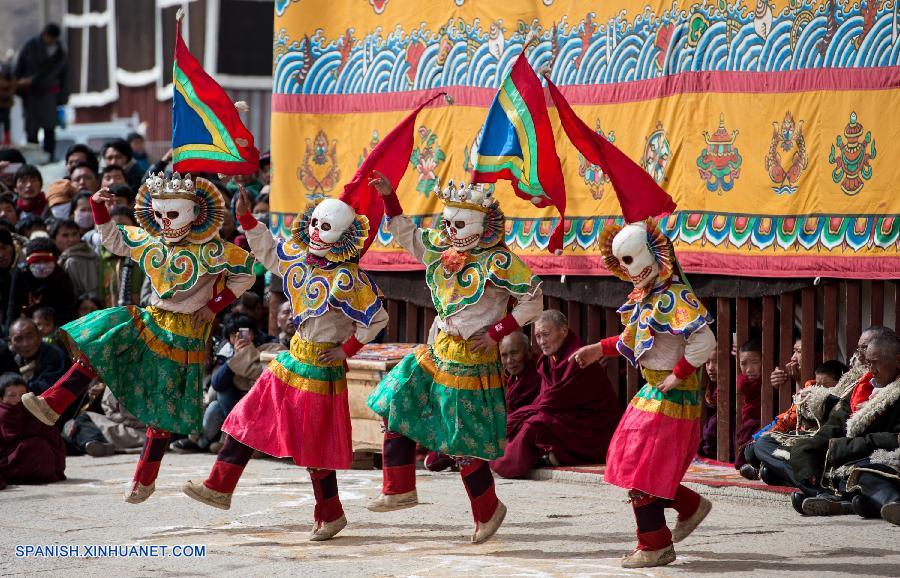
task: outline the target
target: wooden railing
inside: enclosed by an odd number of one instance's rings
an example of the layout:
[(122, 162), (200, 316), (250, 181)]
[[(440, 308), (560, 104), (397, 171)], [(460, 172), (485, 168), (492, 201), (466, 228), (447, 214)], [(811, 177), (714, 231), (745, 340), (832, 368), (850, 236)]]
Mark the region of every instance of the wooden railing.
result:
[[(766, 424), (790, 405), (798, 383), (776, 390), (770, 386), (769, 377), (776, 365), (782, 367), (790, 361), (793, 348), (793, 336), (799, 333), (803, 347), (801, 382), (813, 378), (814, 368), (825, 360), (835, 359), (848, 363), (863, 329), (872, 325), (886, 325), (895, 329), (900, 321), (900, 309), (897, 305), (900, 284), (896, 281), (847, 281), (823, 280), (817, 284), (779, 295), (756, 298), (703, 298), (704, 302), (715, 318), (714, 330), (718, 340), (718, 421), (717, 458), (725, 462), (733, 459), (733, 437), (743, 400), (735, 385), (739, 369), (732, 353), (732, 333), (736, 344), (743, 344), (755, 330), (762, 343), (764, 380), (760, 422)], [(621, 327), (616, 309), (545, 296), (545, 309), (558, 309), (567, 315), (571, 329), (587, 342), (595, 342), (606, 336), (618, 334)], [(392, 342), (424, 342), (435, 316), (434, 309), (395, 299), (387, 299), (387, 307), (390, 318), (385, 340)], [(626, 403), (637, 391), (641, 385), (639, 372), (622, 358), (606, 360), (606, 369), (621, 403)], [(709, 381), (704, 371), (704, 388)]]

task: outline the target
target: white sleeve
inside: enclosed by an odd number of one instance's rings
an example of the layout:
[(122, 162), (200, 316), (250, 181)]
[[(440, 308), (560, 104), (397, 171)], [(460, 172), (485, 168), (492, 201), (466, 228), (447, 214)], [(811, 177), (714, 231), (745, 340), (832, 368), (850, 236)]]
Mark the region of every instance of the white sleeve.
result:
[(112, 253), (119, 256), (130, 256), (130, 251), (124, 242), (123, 237), (123, 233), (118, 227), (115, 221), (110, 220), (105, 223), (96, 226), (100, 234), (103, 246)]
[[(519, 326), (523, 327), (532, 322), (540, 315), (543, 310), (543, 295), (540, 287), (533, 289), (530, 295), (524, 295), (518, 298), (516, 304), (510, 313), (515, 319)], [(540, 281), (536, 281), (533, 283), (540, 283)]]
[(404, 215), (400, 215), (390, 218), (388, 225), (388, 229), (399, 244), (417, 260), (421, 262), (424, 254), (424, 247), (421, 241), (421, 236), (420, 229), (416, 227), (412, 220)]
[(716, 351), (716, 340), (712, 331), (709, 326), (705, 326), (694, 332), (686, 341), (684, 355), (685, 360), (692, 366), (698, 368), (704, 365)]
[(388, 315), (383, 306), (375, 315), (372, 321), (368, 327), (360, 323), (355, 323), (356, 329), (354, 335), (359, 342), (365, 344), (370, 342), (375, 339), (388, 322)]
[(259, 224), (254, 227), (244, 232), (246, 238), (251, 251), (256, 259), (269, 271), (276, 275), (281, 276), (281, 272), (279, 269), (279, 261), (276, 250), (277, 246), (277, 241), (271, 233), (265, 226)]

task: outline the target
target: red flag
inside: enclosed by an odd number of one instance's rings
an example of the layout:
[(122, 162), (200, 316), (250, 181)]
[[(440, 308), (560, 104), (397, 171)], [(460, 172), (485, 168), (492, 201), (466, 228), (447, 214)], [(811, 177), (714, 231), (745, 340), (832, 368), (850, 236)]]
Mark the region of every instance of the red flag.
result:
[(631, 223), (668, 214), (675, 210), (676, 205), (670, 195), (664, 191), (648, 173), (604, 137), (594, 131), (577, 116), (556, 86), (548, 79), (548, 87), (552, 98), (556, 105), (562, 126), (573, 144), (589, 162), (599, 166), (608, 177), (615, 191), (626, 222)]
[(423, 102), (405, 118), (382, 140), (372, 150), (356, 172), (352, 180), (345, 186), (340, 199), (354, 208), (357, 213), (366, 215), (370, 225), (369, 236), (360, 255), (365, 253), (377, 235), (383, 216), (383, 204), (377, 192), (368, 183), (373, 171), (377, 170), (389, 180), (394, 190), (396, 190), (409, 165), (414, 139), (414, 124), (418, 113), (426, 106), (447, 93), (440, 92)]

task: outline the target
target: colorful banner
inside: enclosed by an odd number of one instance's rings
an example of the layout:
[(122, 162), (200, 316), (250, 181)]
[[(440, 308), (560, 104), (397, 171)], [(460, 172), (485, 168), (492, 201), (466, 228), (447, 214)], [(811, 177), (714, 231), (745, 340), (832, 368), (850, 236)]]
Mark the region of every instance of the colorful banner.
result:
[[(621, 0), (606, 3), (554, 0), (503, 2), (495, 0), (348, 0), (344, 2), (276, 0), (273, 113), (273, 213), (284, 230), (310, 199), (337, 195), (369, 151), (420, 101), (443, 86), (455, 101), (421, 111), (409, 170), (397, 191), (405, 211), (427, 227), (434, 224), (441, 207), (432, 191), (437, 183), (465, 179), (472, 168), (472, 149), (496, 90), (523, 49), (536, 71), (546, 68), (577, 114), (645, 168), (678, 203), (678, 211), (661, 221), (687, 272), (770, 277), (821, 276), (856, 278), (900, 278), (900, 195), (896, 191), (900, 153), (900, 58), (897, 3), (782, 0), (681, 2)], [(604, 224), (622, 215), (605, 173), (580, 155), (566, 138), (552, 105), (550, 113), (568, 192), (563, 256), (545, 253), (555, 215), (553, 208), (539, 209), (515, 196), (509, 183), (497, 183), (495, 192), (507, 216), (507, 243), (539, 273), (605, 275), (596, 241)], [(398, 270), (417, 267), (383, 228), (362, 264), (371, 269)]]

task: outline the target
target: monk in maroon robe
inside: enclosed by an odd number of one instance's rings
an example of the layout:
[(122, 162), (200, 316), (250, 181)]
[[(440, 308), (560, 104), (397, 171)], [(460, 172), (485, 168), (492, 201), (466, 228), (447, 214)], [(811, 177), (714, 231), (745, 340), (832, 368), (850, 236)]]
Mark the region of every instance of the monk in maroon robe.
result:
[(64, 471), (66, 454), (65, 445), (57, 429), (42, 423), (29, 412), (20, 402), (21, 397), (27, 390), (24, 380), (17, 374), (8, 373), (0, 376), (0, 490), (5, 483), (16, 484), (35, 484), (55, 482), (65, 479)]
[(622, 411), (604, 370), (599, 363), (582, 368), (569, 359), (583, 344), (569, 329), (565, 316), (559, 311), (549, 310), (544, 312), (535, 324), (535, 336), (542, 353), (537, 362), (537, 371), (541, 378), (541, 391), (536, 401), (507, 415), (507, 444), (504, 456), (491, 463), (493, 470), (502, 477), (514, 478), (523, 476), (545, 456), (551, 465), (572, 465), (601, 463), (605, 458), (607, 448)]
[(501, 362), (504, 370), (506, 391), (505, 393), (507, 414), (511, 414), (518, 409), (534, 402), (540, 392), (541, 386), (541, 379), (536, 370), (535, 358), (528, 338), (522, 331), (517, 331), (503, 338), (500, 344), (500, 352)]

